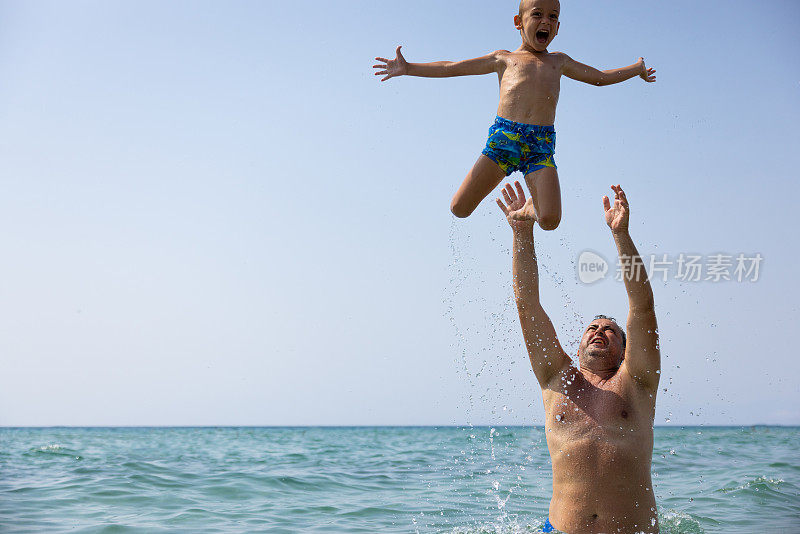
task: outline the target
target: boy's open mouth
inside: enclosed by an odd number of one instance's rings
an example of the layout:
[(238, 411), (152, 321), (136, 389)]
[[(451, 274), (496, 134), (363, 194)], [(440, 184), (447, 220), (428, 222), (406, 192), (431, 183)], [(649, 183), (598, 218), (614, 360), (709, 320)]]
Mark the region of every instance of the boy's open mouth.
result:
[(549, 31), (545, 30), (538, 30), (536, 33), (536, 39), (538, 42), (543, 44), (546, 43), (549, 36)]

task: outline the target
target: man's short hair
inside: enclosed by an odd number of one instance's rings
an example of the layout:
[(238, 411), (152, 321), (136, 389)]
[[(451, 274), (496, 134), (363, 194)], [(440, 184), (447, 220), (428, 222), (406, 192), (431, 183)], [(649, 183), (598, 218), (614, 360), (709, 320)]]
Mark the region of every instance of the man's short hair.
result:
[(593, 320), (602, 319), (610, 320), (616, 324), (620, 331), (622, 339), (622, 344), (623, 350), (626, 346), (626, 335), (625, 331), (621, 328), (615, 318), (601, 314), (597, 314)]

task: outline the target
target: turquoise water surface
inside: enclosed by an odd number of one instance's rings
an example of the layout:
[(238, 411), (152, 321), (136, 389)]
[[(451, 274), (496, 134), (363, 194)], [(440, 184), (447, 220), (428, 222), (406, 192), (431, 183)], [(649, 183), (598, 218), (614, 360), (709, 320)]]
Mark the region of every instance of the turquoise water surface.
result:
[[(538, 532), (547, 511), (552, 486), (549, 460), (542, 427), (476, 427), (230, 428), (0, 428), (0, 532), (419, 532), (488, 533)], [(731, 532), (800, 533), (800, 428), (778, 427), (665, 427), (655, 429), (653, 476), (663, 533)]]

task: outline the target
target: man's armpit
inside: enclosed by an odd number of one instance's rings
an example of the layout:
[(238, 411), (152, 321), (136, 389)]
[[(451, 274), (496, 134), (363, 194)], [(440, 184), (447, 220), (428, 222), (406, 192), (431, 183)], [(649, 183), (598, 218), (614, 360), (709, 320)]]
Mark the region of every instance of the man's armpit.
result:
[(627, 376), (637, 385), (651, 392), (657, 390), (660, 377), (660, 367), (648, 368), (645, 364), (637, 369), (636, 364), (630, 365), (631, 360), (629, 355), (626, 355), (625, 361), (623, 361), (622, 368)]

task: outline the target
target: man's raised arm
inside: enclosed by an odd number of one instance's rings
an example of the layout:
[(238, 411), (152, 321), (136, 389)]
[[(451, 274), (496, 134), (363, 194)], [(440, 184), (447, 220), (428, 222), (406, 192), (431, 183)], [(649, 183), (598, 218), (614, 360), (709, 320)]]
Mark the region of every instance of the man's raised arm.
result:
[(513, 230), (514, 237), (513, 250), (513, 283), (522, 331), (533, 370), (541, 387), (546, 388), (554, 377), (570, 365), (571, 361), (561, 346), (552, 323), (541, 305), (539, 298), (539, 285), (538, 266), (534, 246), (533, 229), (536, 218), (532, 198), (526, 201), (524, 192), (519, 182), (515, 182), (516, 193), (509, 183), (502, 189), (505, 205), (499, 198), (497, 201)]
[(637, 382), (649, 389), (657, 389), (660, 373), (660, 354), (653, 294), (645, 266), (628, 232), (629, 206), (624, 190), (619, 185), (611, 187), (615, 194), (613, 207), (607, 197), (603, 197), (606, 222), (611, 229), (618, 251), (623, 278), (629, 302), (629, 310), (627, 322), (627, 342), (623, 367)]

